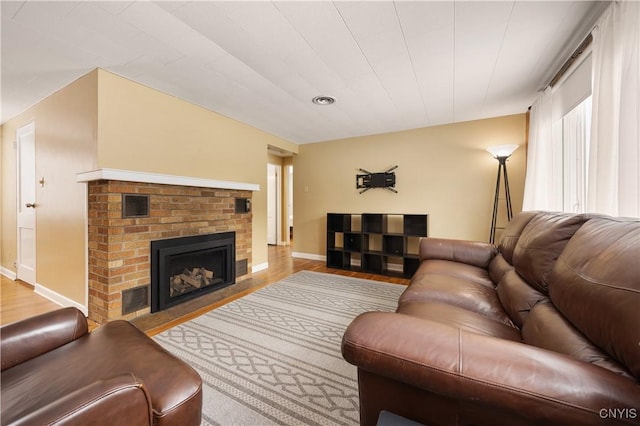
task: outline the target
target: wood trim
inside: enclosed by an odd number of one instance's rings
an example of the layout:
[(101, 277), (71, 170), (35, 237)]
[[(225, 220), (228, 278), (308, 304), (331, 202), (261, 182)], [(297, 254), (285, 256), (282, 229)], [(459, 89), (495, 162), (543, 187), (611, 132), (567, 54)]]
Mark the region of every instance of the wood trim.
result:
[(260, 184), (207, 179), (183, 176), (170, 175), (133, 171), (105, 168), (77, 174), (77, 182), (86, 182), (98, 180), (109, 180), (162, 184), (199, 187), (239, 190), (260, 191)]

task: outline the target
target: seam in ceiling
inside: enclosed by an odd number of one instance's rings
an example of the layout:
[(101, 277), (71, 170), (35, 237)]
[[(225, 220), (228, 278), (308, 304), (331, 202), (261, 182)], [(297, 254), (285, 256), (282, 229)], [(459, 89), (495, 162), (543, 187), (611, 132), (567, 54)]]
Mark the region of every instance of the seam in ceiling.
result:
[(377, 79), (387, 96), (390, 101), (393, 102), (393, 100), (386, 86), (383, 82), (378, 74), (375, 69), (370, 62), (366, 54), (365, 54), (353, 33), (339, 9), (335, 4), (335, 1), (332, 1), (332, 4), (349, 33), (354, 42), (357, 46), (363, 57)]
[(410, 51), (408, 46), (404, 29), (400, 18), (398, 12), (397, 6), (397, 2), (393, 0), (393, 3), (395, 14), (402, 36), (404, 44), (405, 50), (409, 59), (411, 66), (415, 82), (418, 89), (418, 93), (420, 97), (424, 115), (427, 122), (430, 122), (429, 115), (427, 111), (426, 105), (422, 88), (420, 86), (413, 58)]
[(491, 74), (489, 79), (487, 85), (480, 109), (484, 110), (489, 90), (493, 81), (498, 62), (500, 57), (506, 36), (511, 22), (511, 18), (515, 7), (515, 1), (512, 1), (510, 10), (500, 44), (493, 66)]

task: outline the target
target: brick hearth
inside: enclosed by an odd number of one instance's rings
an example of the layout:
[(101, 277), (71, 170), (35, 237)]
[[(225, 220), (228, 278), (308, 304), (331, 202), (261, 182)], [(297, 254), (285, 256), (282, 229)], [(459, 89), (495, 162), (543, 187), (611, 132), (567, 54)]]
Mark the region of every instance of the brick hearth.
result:
[[(131, 319), (151, 312), (149, 307), (122, 316), (122, 291), (150, 284), (150, 241), (159, 239), (231, 231), (236, 231), (236, 261), (247, 260), (247, 271), (251, 270), (252, 213), (235, 214), (235, 198), (251, 198), (253, 192), (242, 190), (217, 189), (150, 183), (143, 183), (108, 180), (88, 181), (88, 229), (89, 285), (88, 306), (89, 318), (100, 324), (116, 319)], [(149, 217), (131, 218), (122, 218), (122, 202), (123, 194), (147, 194), (151, 197)], [(236, 278), (241, 279), (247, 275)]]

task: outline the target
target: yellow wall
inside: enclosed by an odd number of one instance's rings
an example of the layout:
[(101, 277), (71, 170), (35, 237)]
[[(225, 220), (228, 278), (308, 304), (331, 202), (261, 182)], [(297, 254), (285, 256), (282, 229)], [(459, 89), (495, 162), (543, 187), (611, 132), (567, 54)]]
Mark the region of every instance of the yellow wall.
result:
[(14, 146), (17, 129), (31, 122), (35, 122), (36, 156), (36, 179), (45, 178), (44, 187), (36, 186), (36, 248), (36, 283), (81, 305), (85, 305), (86, 289), (86, 238), (85, 234), (86, 186), (76, 182), (76, 173), (96, 168), (97, 82), (97, 72), (92, 72), (70, 84), (6, 123), (2, 127), (2, 267), (15, 273), (16, 249), (16, 153)]
[[(526, 114), (509, 116), (321, 143), (300, 145), (298, 154), (294, 158), (294, 207), (294, 253), (324, 255), (326, 248), (326, 213), (429, 213), (429, 236), (488, 241), (498, 162), (484, 150), (490, 146), (513, 143), (522, 145), (507, 162), (514, 213), (521, 210), (526, 160)], [(373, 189), (360, 195), (356, 188), (356, 177), (359, 167), (374, 172), (379, 172), (396, 165), (397, 194), (381, 189)], [(500, 204), (502, 214), (506, 208)]]
[(259, 184), (261, 190), (253, 193), (252, 207), (253, 215), (253, 266), (264, 264), (268, 261), (266, 220), (267, 150), (268, 145), (295, 152), (299, 149), (295, 144), (250, 126), (99, 69), (99, 91), (98, 95), (99, 111), (99, 168), (109, 168)]

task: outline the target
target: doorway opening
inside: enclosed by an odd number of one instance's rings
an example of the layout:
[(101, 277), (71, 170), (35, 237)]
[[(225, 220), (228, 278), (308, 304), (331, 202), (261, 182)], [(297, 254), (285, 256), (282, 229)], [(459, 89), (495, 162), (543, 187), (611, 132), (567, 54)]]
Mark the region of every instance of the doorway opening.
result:
[(267, 186), (268, 190), (267, 211), (267, 243), (270, 245), (278, 245), (278, 244), (282, 237), (281, 222), (282, 218), (281, 199), (281, 185), (282, 166), (277, 164), (269, 163), (267, 165)]
[(290, 245), (293, 239), (293, 222), (294, 218), (293, 205), (293, 153), (275, 147), (269, 146), (268, 151), (267, 178), (267, 241), (268, 245)]

